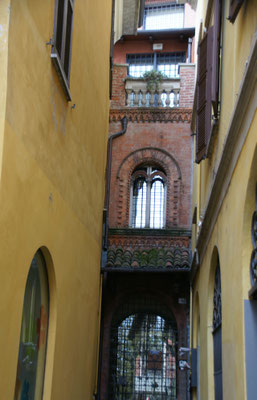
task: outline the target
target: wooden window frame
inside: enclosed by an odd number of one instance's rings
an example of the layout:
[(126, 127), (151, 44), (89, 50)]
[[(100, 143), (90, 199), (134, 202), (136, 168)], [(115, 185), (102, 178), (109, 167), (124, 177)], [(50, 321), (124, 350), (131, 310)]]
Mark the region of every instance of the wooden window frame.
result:
[(213, 39), (213, 28), (211, 26), (199, 44), (198, 49), (198, 60), (197, 83), (197, 104), (196, 127), (196, 162), (198, 163), (206, 158), (208, 144), (210, 139), (211, 129), (211, 95), (212, 73)]
[[(217, 130), (217, 122), (219, 115), (219, 93), (220, 71), (220, 52), (221, 30), (221, 0), (214, 0), (214, 25), (209, 28), (206, 34), (199, 44), (198, 49), (198, 61), (197, 84), (197, 106), (196, 129), (197, 133), (196, 138), (196, 162), (198, 163), (209, 156), (212, 147), (213, 139)], [(205, 74), (202, 73), (203, 65), (202, 55), (201, 52), (205, 44), (206, 50), (206, 69)], [(205, 87), (205, 95), (203, 95), (201, 87)]]
[(228, 19), (231, 23), (234, 23), (242, 5), (244, 2), (244, 0), (230, 0), (229, 14)]
[[(72, 45), (73, 18), (74, 14), (74, 0), (56, 0), (55, 5), (55, 11), (54, 26), (51, 57), (54, 66), (56, 70), (64, 90), (67, 101), (71, 101), (72, 100), (69, 86), (70, 80), (71, 49)], [(60, 53), (57, 49), (57, 39), (58, 17), (58, 12), (61, 1), (63, 4), (63, 18), (62, 22), (61, 45), (61, 50)], [(68, 30), (67, 22), (68, 12), (68, 6), (70, 6), (72, 14), (71, 15), (71, 20), (69, 29), (70, 33), (69, 42), (69, 47), (70, 48), (66, 49), (66, 43), (67, 45), (66, 37)], [(68, 70), (69, 71), (65, 72), (65, 61), (66, 51), (70, 52), (68, 53)]]

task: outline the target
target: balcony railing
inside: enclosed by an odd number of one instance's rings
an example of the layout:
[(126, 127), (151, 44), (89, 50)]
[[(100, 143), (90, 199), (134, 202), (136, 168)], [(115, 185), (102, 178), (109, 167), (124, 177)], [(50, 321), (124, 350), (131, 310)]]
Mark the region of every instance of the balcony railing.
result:
[(180, 80), (180, 78), (168, 78), (163, 80), (159, 85), (158, 89), (154, 89), (150, 90), (147, 89), (147, 82), (142, 78), (127, 78), (125, 83), (126, 97), (126, 105), (129, 107), (179, 107)]

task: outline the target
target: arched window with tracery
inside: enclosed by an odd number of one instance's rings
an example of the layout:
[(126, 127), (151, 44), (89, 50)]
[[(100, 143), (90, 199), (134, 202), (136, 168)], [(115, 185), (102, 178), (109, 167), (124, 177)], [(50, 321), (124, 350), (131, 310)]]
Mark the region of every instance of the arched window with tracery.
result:
[(213, 337), (214, 359), (214, 376), (215, 396), (215, 400), (222, 400), (223, 396), (222, 371), (222, 312), (221, 289), (221, 276), (220, 271), (219, 258), (217, 258), (217, 265), (215, 273), (214, 291), (213, 304)]
[(43, 393), (43, 386), (45, 366), (48, 326), (49, 304), (49, 298), (48, 279), (45, 261), (42, 253), (39, 249), (36, 253), (32, 261), (27, 279), (24, 299), (20, 339), (16, 382), (14, 400), (38, 400), (42, 399)]
[(130, 219), (130, 226), (134, 228), (163, 228), (165, 225), (166, 192), (166, 175), (162, 168), (158, 166), (142, 164), (133, 171), (131, 182), (131, 196)]

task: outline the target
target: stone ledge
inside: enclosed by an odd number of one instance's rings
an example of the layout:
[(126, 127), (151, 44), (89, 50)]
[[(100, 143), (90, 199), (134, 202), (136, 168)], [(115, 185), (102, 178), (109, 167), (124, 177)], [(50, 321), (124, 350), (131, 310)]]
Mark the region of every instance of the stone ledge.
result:
[(160, 236), (167, 237), (182, 237), (180, 236), (192, 238), (191, 237), (191, 229), (179, 228), (155, 229), (147, 228), (146, 228), (109, 228), (109, 235), (112, 236), (116, 235), (123, 236), (147, 236), (151, 237), (155, 236), (162, 237)]

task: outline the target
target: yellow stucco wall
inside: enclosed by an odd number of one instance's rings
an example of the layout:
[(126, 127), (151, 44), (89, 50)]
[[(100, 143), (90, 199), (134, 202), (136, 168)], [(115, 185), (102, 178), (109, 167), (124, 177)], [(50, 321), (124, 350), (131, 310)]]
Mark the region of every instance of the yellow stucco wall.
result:
[(54, 11), (54, 1), (14, 0), (0, 2), (0, 26), (5, 26), (0, 32), (0, 170), (0, 230), (1, 278), (0, 307), (1, 321), (0, 338), (2, 345), (0, 368), (0, 398), (12, 399), (14, 395), (22, 310), (26, 280), (32, 258), (38, 248), (47, 247), (46, 257), (50, 283), (50, 318), (44, 399), (77, 400), (91, 399), (95, 388), (99, 321), (101, 231), (108, 122), (109, 58), (111, 15), (111, 0), (75, 1), (73, 30), (70, 87), (72, 103), (67, 102), (55, 70), (50, 59), (51, 47), (46, 45), (53, 33)]
[[(201, 394), (204, 399), (213, 399), (213, 367), (212, 324), (213, 300), (213, 274), (211, 270), (212, 264), (211, 260), (213, 252), (216, 246), (219, 254), (221, 273), (222, 297), (222, 342), (223, 377), (224, 399), (245, 399), (245, 381), (244, 323), (243, 308), (243, 300), (248, 298), (248, 291), (250, 287), (249, 269), (251, 250), (251, 216), (254, 209), (254, 189), (252, 194), (251, 212), (246, 222), (244, 210), (248, 206), (247, 199), (249, 176), (256, 147), (257, 133), (257, 113), (255, 113), (248, 136), (237, 165), (226, 197), (223, 203), (204, 258), (194, 284), (194, 297), (199, 296), (199, 304), (201, 320)], [(193, 308), (194, 318), (194, 324), (197, 323), (198, 310)], [(257, 171), (254, 178), (256, 183)]]
[[(232, 115), (232, 111), (236, 103), (242, 78), (244, 73), (256, 29), (257, 4), (255, 0), (249, 0), (246, 7), (242, 6), (235, 23), (231, 24), (227, 19), (229, 12), (229, 1), (223, 2), (222, 29), (222, 40), (221, 63), (222, 64), (220, 76), (220, 101), (221, 103), (219, 121), (219, 129), (218, 134), (214, 142), (214, 149), (208, 159), (200, 164), (201, 178), (203, 184), (201, 188), (201, 197), (200, 212), (203, 213), (207, 204), (209, 192), (211, 188), (215, 175), (212, 171), (216, 171), (220, 160)], [(214, 23), (211, 18), (210, 26)], [(207, 2), (204, 2), (206, 8)], [(210, 17), (213, 18), (213, 12)], [(210, 1), (209, 3), (215, 3)]]
[[(209, 239), (204, 254), (200, 254), (201, 263), (193, 283), (192, 318), (192, 346), (197, 347), (197, 335), (200, 335), (201, 359), (200, 371), (201, 381), (201, 399), (208, 400), (214, 400), (213, 355), (213, 345), (212, 330), (214, 273), (213, 254), (218, 250), (221, 273), (222, 307), (222, 357), (223, 399), (230, 400), (240, 400), (247, 399), (244, 328), (244, 299), (248, 299), (248, 292), (250, 288), (250, 281), (249, 268), (252, 248), (251, 237), (251, 219), (255, 206), (255, 187), (257, 179), (257, 113), (246, 111), (239, 133), (240, 136), (248, 124), (246, 139), (243, 145), (229, 185)], [(198, 199), (197, 205), (199, 213), (197, 223), (202, 222), (198, 219), (200, 212), (204, 218), (205, 209), (209, 197), (214, 194), (211, 190), (223, 151), (234, 109), (256, 29), (257, 5), (255, 1), (249, 0), (241, 9), (234, 24), (227, 21), (229, 1), (225, 1), (225, 12), (223, 20), (223, 42), (221, 80), (221, 109), (218, 132), (210, 158), (201, 162), (200, 166), (195, 166), (194, 199)], [(256, 107), (256, 87), (251, 90), (255, 95), (255, 100), (251, 99), (248, 109)], [(197, 243), (197, 236), (193, 229), (193, 250)], [(200, 314), (200, 334), (197, 330)], [(219, 190), (223, 190), (222, 184)]]

